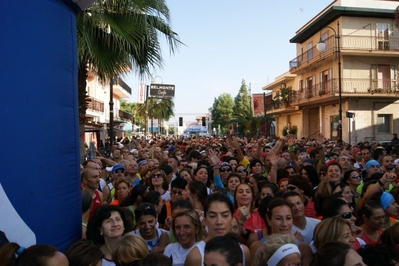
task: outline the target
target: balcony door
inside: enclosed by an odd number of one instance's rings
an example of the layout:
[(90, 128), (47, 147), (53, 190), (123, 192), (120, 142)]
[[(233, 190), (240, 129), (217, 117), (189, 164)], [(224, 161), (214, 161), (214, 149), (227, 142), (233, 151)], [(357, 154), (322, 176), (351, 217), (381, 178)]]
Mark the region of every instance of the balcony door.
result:
[(371, 65), (371, 81), (372, 89), (381, 89), (386, 90), (395, 89), (396, 85), (395, 69), (395, 65)]
[(389, 50), (389, 24), (385, 23), (378, 23), (376, 24), (376, 28), (377, 44), (378, 50)]
[(322, 72), (320, 72), (320, 91), (322, 91), (325, 93), (333, 92), (332, 91), (332, 71), (333, 70), (329, 69)]

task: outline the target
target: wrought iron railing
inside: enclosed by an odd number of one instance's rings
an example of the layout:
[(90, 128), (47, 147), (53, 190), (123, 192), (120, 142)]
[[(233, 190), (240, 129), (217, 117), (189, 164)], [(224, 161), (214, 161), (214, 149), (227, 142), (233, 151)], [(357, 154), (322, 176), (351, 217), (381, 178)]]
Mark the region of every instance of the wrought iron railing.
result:
[[(341, 51), (346, 50), (369, 51), (399, 52), (399, 37), (385, 37), (367, 36), (347, 36), (343, 35), (345, 36), (340, 36), (341, 40), (340, 41)], [(316, 46), (314, 46), (289, 62), (290, 71), (291, 69), (298, 68), (307, 63), (311, 63), (327, 54), (333, 53), (336, 46), (336, 39), (333, 35), (324, 40), (326, 46), (325, 50), (321, 52), (316, 49)]]
[(104, 112), (104, 102), (101, 101), (93, 97), (87, 97), (88, 100), (89, 98), (87, 109), (90, 110), (100, 112)]

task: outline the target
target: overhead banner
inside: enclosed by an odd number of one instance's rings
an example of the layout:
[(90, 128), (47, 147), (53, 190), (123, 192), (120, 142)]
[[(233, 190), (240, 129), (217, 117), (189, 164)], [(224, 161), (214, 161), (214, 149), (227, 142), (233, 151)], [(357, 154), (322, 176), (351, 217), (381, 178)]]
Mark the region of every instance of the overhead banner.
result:
[(144, 104), (145, 100), (145, 86), (147, 86), (143, 83), (139, 83), (138, 94), (138, 103), (140, 104)]
[(151, 84), (150, 87), (150, 96), (153, 97), (174, 97), (175, 95), (175, 85), (161, 84)]

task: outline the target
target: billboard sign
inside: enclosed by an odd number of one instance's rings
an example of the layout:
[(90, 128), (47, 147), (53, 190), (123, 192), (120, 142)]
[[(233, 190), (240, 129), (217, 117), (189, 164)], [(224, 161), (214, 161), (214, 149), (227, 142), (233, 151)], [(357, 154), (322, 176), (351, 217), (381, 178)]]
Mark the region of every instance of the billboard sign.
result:
[(159, 98), (168, 97), (174, 97), (175, 95), (175, 85), (161, 84), (151, 84), (150, 87), (150, 96), (153, 97), (161, 97)]

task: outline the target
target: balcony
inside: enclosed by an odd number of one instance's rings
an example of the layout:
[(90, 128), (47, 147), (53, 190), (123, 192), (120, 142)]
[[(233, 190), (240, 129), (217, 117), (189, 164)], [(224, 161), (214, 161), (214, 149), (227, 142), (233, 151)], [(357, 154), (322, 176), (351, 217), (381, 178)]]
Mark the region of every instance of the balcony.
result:
[(114, 80), (113, 93), (120, 98), (128, 98), (131, 96), (132, 92), (131, 88), (120, 78), (119, 77), (115, 79)]
[(87, 97), (88, 107), (87, 105), (87, 110), (94, 111), (102, 113), (104, 112), (104, 102), (101, 101), (93, 97)]
[[(358, 79), (344, 78), (341, 83), (342, 89), (342, 96), (347, 97), (364, 97), (373, 95), (373, 97), (399, 97), (399, 80), (381, 79)], [(291, 106), (300, 105), (307, 102), (322, 101), (332, 101), (331, 97), (338, 97), (339, 92), (338, 85), (338, 79), (331, 79), (324, 83), (319, 83), (309, 87), (301, 89), (292, 95), (290, 100)]]
[(118, 110), (118, 114), (119, 118), (125, 119), (126, 120), (130, 120), (132, 119), (132, 115), (131, 114), (127, 112), (122, 110)]
[[(369, 56), (374, 54), (380, 56), (392, 56), (393, 54), (399, 57), (399, 38), (389, 37), (384, 38), (372, 36), (345, 36), (340, 36), (341, 54), (356, 54), (361, 55), (363, 54)], [(316, 48), (316, 46), (293, 59), (289, 63), (290, 72), (294, 73), (299, 70), (303, 69), (320, 60), (333, 54), (335, 46), (336, 40), (335, 36), (331, 36), (325, 40), (326, 48), (324, 52), (319, 52)]]

